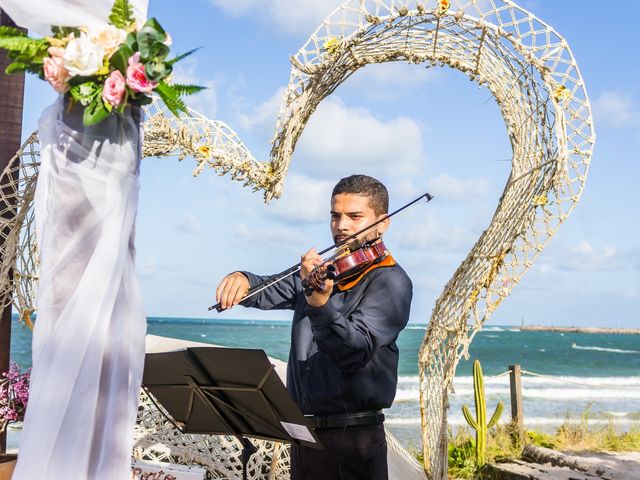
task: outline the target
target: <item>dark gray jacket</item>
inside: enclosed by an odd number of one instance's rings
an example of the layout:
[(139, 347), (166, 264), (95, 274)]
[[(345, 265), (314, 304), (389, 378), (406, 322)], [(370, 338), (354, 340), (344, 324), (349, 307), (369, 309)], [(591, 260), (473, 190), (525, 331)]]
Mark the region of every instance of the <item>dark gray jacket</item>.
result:
[[(298, 273), (244, 301), (242, 305), (266, 310), (279, 309), (294, 309), (287, 377), (287, 387), (304, 414), (325, 415), (346, 414), (390, 407), (396, 394), (398, 359), (397, 337), (408, 321), (412, 296), (412, 282), (399, 265), (378, 267), (367, 273), (355, 287), (343, 292), (335, 288), (328, 302), (322, 307), (312, 308), (307, 305)], [(243, 272), (249, 280), (251, 287), (272, 277)]]

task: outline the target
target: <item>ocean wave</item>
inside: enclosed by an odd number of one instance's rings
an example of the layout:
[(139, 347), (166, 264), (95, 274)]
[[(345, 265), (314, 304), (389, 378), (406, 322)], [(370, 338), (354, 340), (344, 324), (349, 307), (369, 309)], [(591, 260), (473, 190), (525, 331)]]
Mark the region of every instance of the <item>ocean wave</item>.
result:
[[(569, 400), (597, 401), (620, 400), (640, 400), (640, 377), (527, 377), (522, 379), (522, 394), (525, 399), (536, 399), (562, 402)], [(399, 403), (415, 402), (419, 401), (419, 381), (418, 376), (403, 376), (399, 378), (397, 392), (395, 401)], [(490, 397), (510, 397), (509, 377), (504, 377), (485, 378), (485, 396)], [(452, 399), (461, 399), (474, 398), (473, 377), (456, 377), (453, 384), (455, 393), (451, 394)]]
[(640, 354), (640, 351), (636, 350), (628, 350), (611, 348), (592, 346), (581, 346), (573, 343), (571, 347), (573, 349), (579, 350), (598, 351), (616, 353), (623, 353)]
[[(606, 387), (610, 386), (619, 387), (636, 387), (640, 388), (640, 376), (597, 377), (564, 376), (560, 375), (547, 375), (536, 377), (537, 376), (522, 375), (522, 385), (553, 385), (572, 384), (583, 385), (586, 387)], [(484, 376), (484, 385), (509, 385), (509, 375), (498, 376)], [(453, 381), (453, 386), (456, 387), (468, 385), (473, 385), (473, 376), (456, 376)], [(399, 378), (399, 383), (413, 381), (417, 382), (419, 377), (416, 375), (404, 375)]]
[[(640, 388), (640, 376), (610, 377), (590, 377), (545, 375), (539, 377), (523, 375), (522, 380), (523, 386), (550, 386), (555, 385), (559, 387), (566, 385), (590, 387), (630, 387)], [(508, 375), (501, 376), (484, 376), (484, 386), (509, 386), (510, 382)], [(457, 391), (461, 388), (473, 386), (473, 376), (456, 376), (453, 381), (453, 387)], [(419, 381), (419, 375), (401, 375), (398, 379), (398, 387), (415, 384), (416, 389)]]
[[(554, 426), (559, 426), (565, 423), (566, 419), (559, 417), (524, 417), (524, 426), (531, 427), (547, 425)], [(390, 425), (421, 425), (421, 421), (419, 416), (408, 418), (390, 417), (387, 413), (385, 420), (385, 424)], [(459, 426), (468, 424), (462, 415), (454, 415), (447, 418), (447, 424), (454, 426)], [(640, 425), (640, 420), (629, 419), (619, 420), (615, 419), (614, 424), (634, 425), (635, 426)], [(612, 420), (608, 419), (589, 419), (589, 425), (608, 425)], [(503, 424), (509, 421), (508, 417), (503, 417), (499, 423)]]
[(635, 412), (630, 412), (610, 411), (605, 411), (607, 412), (603, 412), (603, 414), (613, 416), (611, 417), (621, 418), (630, 417), (631, 415), (635, 416), (638, 414)]
[(610, 399), (621, 400), (635, 399), (640, 400), (640, 389), (605, 389), (597, 391), (589, 388), (582, 389), (576, 388), (563, 388), (529, 389), (523, 388), (522, 393), (524, 398), (547, 399), (562, 401), (589, 400), (597, 401)]
[[(634, 390), (612, 390), (594, 391), (590, 389), (555, 388), (541, 389), (529, 389), (523, 388), (522, 393), (524, 399), (534, 399), (561, 402), (574, 401), (638, 400), (640, 400), (640, 389)], [(419, 393), (418, 389), (412, 390), (405, 390), (399, 389), (396, 394), (395, 401), (399, 403), (416, 402), (419, 400)], [(487, 397), (510, 398), (510, 389), (493, 389), (484, 391)], [(474, 396), (474, 391), (470, 389), (468, 390), (460, 390), (450, 396), (451, 399), (468, 399), (472, 400)]]

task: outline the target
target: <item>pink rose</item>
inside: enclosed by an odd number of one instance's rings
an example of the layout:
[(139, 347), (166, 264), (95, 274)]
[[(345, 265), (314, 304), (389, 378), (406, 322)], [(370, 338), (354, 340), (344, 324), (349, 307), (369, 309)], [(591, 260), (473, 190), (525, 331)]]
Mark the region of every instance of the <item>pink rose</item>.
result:
[(140, 61), (140, 53), (138, 52), (128, 59), (129, 66), (127, 69), (127, 76), (126, 83), (134, 92), (141, 93), (149, 93), (157, 86), (157, 82), (149, 81), (146, 76), (144, 65)]
[(48, 50), (47, 50), (51, 57), (63, 57), (65, 52), (65, 48), (55, 47), (49, 47)]
[(116, 70), (115, 69), (105, 81), (102, 97), (103, 101), (110, 104), (114, 107), (118, 107), (122, 102), (126, 88), (125, 79), (120, 71)]
[(69, 73), (65, 68), (63, 64), (64, 63), (62, 57), (56, 56), (52, 57), (48, 57), (44, 59), (43, 67), (43, 71), (45, 78), (58, 93), (64, 93), (68, 88), (67, 81), (69, 78)]

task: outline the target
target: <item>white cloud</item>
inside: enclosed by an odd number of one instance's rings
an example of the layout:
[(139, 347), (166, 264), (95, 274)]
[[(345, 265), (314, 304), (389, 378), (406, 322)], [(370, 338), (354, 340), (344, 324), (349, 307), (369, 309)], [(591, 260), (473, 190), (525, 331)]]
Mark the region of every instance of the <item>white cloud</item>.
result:
[[(398, 117), (391, 119), (379, 119), (366, 108), (350, 107), (339, 97), (335, 94), (323, 100), (309, 120), (297, 145), (294, 155), (296, 167), (305, 173), (315, 177), (335, 178), (360, 171), (375, 175), (398, 177), (418, 174), (424, 162), (423, 139), (420, 125), (412, 119), (405, 117)], [(261, 137), (271, 140), (285, 89), (280, 87), (269, 99), (253, 108), (238, 115), (239, 126)]]
[(593, 101), (594, 119), (596, 125), (601, 124), (608, 125), (614, 127), (627, 127), (640, 125), (640, 113), (635, 107), (633, 98), (630, 94), (619, 91), (606, 91)]
[(299, 0), (268, 0), (273, 15), (279, 26), (293, 33), (312, 33), (323, 21), (327, 17), (342, 4), (345, 0), (309, 0), (302, 2)]
[(336, 180), (317, 180), (303, 175), (291, 173), (287, 176), (282, 198), (273, 202), (268, 210), (268, 214), (286, 221), (312, 223), (329, 222), (330, 196)]
[(175, 227), (178, 232), (185, 234), (196, 234), (200, 233), (201, 229), (199, 220), (195, 215), (191, 213), (187, 213), (180, 221)]
[(239, 118), (240, 124), (243, 128), (261, 133), (268, 129), (272, 133), (275, 128), (277, 117), (283, 98), (283, 96), (286, 88), (282, 87), (269, 99), (256, 107), (248, 113), (243, 113), (239, 114)]
[(552, 269), (551, 265), (542, 263), (541, 263), (537, 265), (536, 266), (537, 270), (542, 274), (545, 275), (549, 273)]
[(207, 89), (194, 95), (185, 97), (185, 103), (194, 110), (210, 119), (214, 119), (217, 113), (218, 105), (217, 89), (221, 80), (219, 77), (212, 79), (207, 79), (203, 78), (198, 75), (198, 61), (194, 58), (189, 58), (176, 65), (173, 74), (173, 81), (180, 84), (192, 84), (207, 87)]
[(428, 190), (436, 197), (440, 199), (444, 199), (459, 202), (468, 200), (472, 198), (484, 195), (489, 191), (489, 181), (485, 178), (474, 178), (462, 179), (451, 176), (445, 173), (431, 179), (427, 183)]
[(233, 236), (239, 241), (253, 245), (259, 244), (263, 247), (265, 251), (268, 251), (270, 246), (293, 246), (306, 245), (309, 241), (299, 228), (284, 226), (274, 226), (263, 228), (258, 228), (254, 225), (249, 226), (243, 223), (239, 223), (233, 229)]
[(399, 117), (389, 120), (379, 120), (368, 109), (349, 107), (338, 97), (332, 96), (323, 101), (310, 119), (297, 148), (296, 160), (304, 171), (313, 175), (335, 176), (362, 171), (375, 175), (380, 173), (392, 176), (415, 175), (424, 161), (422, 132), (418, 123), (408, 117)]
[(579, 243), (569, 248), (570, 255), (566, 256), (562, 261), (562, 267), (569, 270), (587, 271), (608, 270), (614, 270), (620, 267), (620, 259), (615, 248), (610, 246), (605, 246), (598, 250), (592, 246), (590, 242), (584, 240)]
[(275, 24), (279, 30), (294, 34), (303, 33), (311, 34), (329, 14), (342, 4), (343, 0), (309, 0), (305, 1), (295, 0), (209, 0), (210, 4), (220, 8), (232, 16), (241, 16), (245, 15)]
[(238, 16), (243, 15), (255, 10), (264, 8), (269, 2), (265, 0), (208, 0), (212, 5), (220, 8), (233, 16)]
[(466, 255), (465, 249), (469, 249), (473, 244), (474, 240), (466, 229), (460, 227), (448, 225), (439, 220), (432, 214), (427, 214), (419, 221), (414, 222), (414, 225), (410, 235), (403, 235), (395, 240), (402, 248), (421, 250), (436, 250), (448, 252), (454, 252), (459, 251)]
[(393, 101), (404, 95), (413, 93), (416, 87), (420, 87), (445, 77), (446, 71), (432, 68), (426, 68), (422, 65), (415, 65), (400, 61), (394, 61), (381, 64), (374, 64), (363, 67), (345, 82), (346, 87), (357, 91), (372, 99)]

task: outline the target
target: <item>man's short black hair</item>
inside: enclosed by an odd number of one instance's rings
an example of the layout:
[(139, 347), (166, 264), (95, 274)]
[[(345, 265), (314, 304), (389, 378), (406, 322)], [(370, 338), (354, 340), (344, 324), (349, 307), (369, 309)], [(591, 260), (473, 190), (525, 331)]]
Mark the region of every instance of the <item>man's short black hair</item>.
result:
[(376, 215), (379, 215), (388, 213), (388, 192), (386, 188), (381, 182), (374, 178), (366, 175), (356, 174), (341, 179), (335, 186), (332, 193), (332, 198), (339, 194), (351, 194), (365, 196), (369, 198), (371, 207)]

